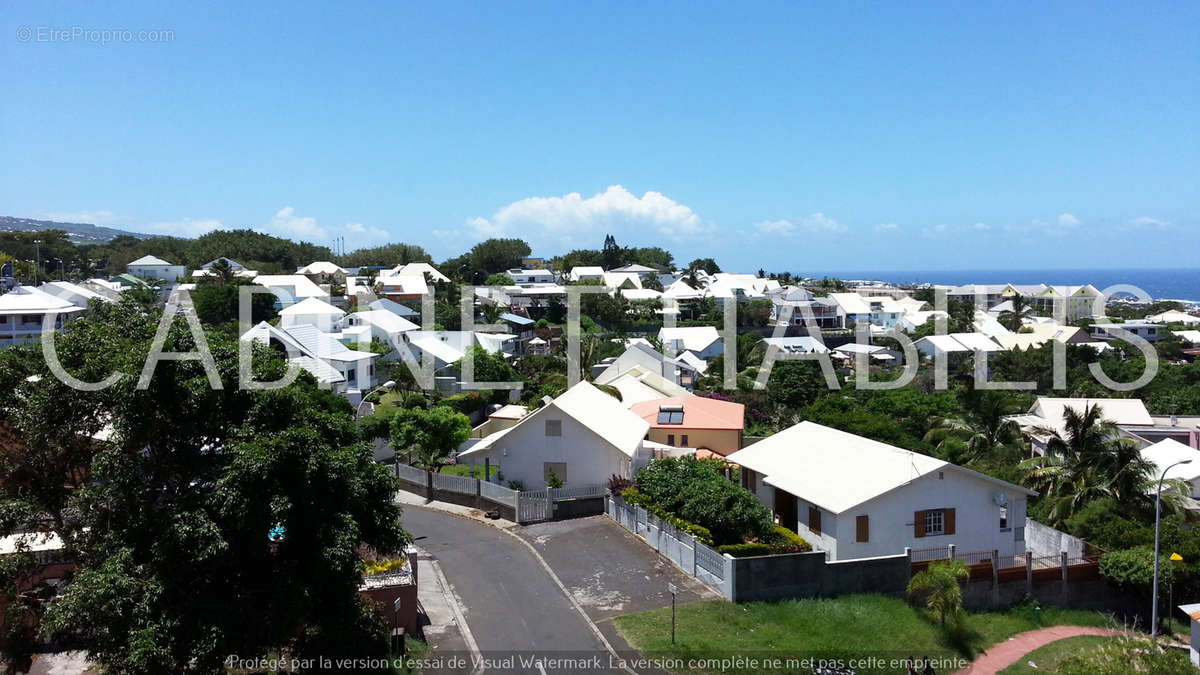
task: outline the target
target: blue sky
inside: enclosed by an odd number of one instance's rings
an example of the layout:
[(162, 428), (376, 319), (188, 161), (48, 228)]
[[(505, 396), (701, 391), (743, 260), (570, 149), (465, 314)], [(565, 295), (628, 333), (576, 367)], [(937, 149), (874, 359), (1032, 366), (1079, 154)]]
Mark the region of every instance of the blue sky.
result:
[[(1195, 267), (1200, 220), (1200, 39), (1200, 4), (981, 3), (476, 3), (364, 4), (244, 3), (207, 7), (167, 3), (120, 3), (103, 8), (71, 3), (6, 3), (0, 18), (0, 214), (78, 220), (134, 230), (194, 236), (214, 227), (248, 227), (322, 243), (344, 235), (349, 247), (399, 241), (421, 244), (440, 260), (491, 234), (526, 238), (546, 257), (573, 247), (598, 248), (609, 231), (624, 245), (661, 245), (682, 261), (709, 255), (729, 269), (818, 270)], [(49, 42), (47, 29), (131, 30), (133, 41), (102, 44), (83, 36)], [(138, 42), (142, 30), (171, 30), (168, 40)]]

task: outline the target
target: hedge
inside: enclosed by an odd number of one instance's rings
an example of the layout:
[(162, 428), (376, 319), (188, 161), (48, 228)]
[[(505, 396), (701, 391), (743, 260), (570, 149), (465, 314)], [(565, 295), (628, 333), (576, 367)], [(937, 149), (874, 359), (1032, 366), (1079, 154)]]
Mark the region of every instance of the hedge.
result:
[(667, 522), (678, 530), (683, 531), (695, 537), (702, 543), (708, 546), (713, 546), (713, 541), (711, 532), (703, 526), (686, 521), (666, 511), (654, 504), (644, 495), (635, 488), (628, 488), (621, 492), (622, 499), (632, 505), (641, 506), (661, 520)]
[(773, 553), (772, 547), (764, 543), (752, 542), (750, 543), (734, 544), (730, 544), (719, 546), (716, 550), (720, 553), (727, 554), (733, 557), (745, 557), (769, 555)]
[(801, 536), (789, 529), (779, 525), (775, 525), (764, 543), (768, 544), (771, 549), (772, 553), (791, 553), (808, 552), (812, 550), (812, 545)]

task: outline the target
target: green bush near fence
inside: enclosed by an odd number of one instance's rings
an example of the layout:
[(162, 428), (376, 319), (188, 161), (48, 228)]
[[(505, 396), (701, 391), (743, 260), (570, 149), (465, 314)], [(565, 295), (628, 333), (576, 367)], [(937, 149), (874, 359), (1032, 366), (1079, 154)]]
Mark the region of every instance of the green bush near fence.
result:
[(724, 463), (718, 459), (697, 460), (693, 455), (679, 458), (666, 458), (654, 460), (635, 477), (635, 486), (647, 502), (675, 516), (707, 528), (717, 544), (737, 544), (749, 541), (759, 541), (771, 534), (773, 526), (770, 512), (754, 495), (724, 476)]
[(667, 522), (676, 529), (694, 536), (702, 543), (708, 546), (713, 546), (712, 534), (706, 527), (689, 522), (678, 517), (655, 504), (635, 488), (628, 488), (621, 492), (621, 497), (627, 503), (634, 506), (640, 506), (661, 520)]

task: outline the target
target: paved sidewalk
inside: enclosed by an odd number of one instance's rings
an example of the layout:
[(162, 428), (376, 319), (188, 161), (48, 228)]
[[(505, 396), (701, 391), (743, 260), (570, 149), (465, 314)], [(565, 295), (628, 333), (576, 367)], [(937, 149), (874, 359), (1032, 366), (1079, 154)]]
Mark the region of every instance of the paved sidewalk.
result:
[(984, 652), (967, 668), (959, 671), (958, 675), (979, 675), (996, 673), (1018, 662), (1023, 656), (1040, 647), (1062, 639), (1080, 636), (1120, 636), (1124, 631), (1092, 627), (1072, 626), (1055, 626), (1018, 634), (996, 645)]
[[(424, 618), (421, 622), (423, 635), (430, 648), (428, 658), (436, 657), (440, 653), (478, 653), (478, 649), (462, 615), (461, 605), (448, 584), (437, 560), (426, 551), (418, 548), (417, 562), (418, 602)], [(441, 672), (434, 668), (429, 668), (429, 672)]]

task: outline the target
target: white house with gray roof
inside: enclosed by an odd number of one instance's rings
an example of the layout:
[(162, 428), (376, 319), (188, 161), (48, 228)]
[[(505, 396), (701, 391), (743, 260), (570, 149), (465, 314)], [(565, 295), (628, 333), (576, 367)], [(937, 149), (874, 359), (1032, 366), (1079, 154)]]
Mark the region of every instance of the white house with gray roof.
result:
[(1037, 493), (944, 461), (811, 422), (807, 420), (730, 455), (725, 459), (740, 466), (742, 485), (756, 495), (781, 525), (797, 532), (834, 561), (900, 554), (909, 549), (944, 548), (952, 544), (962, 553), (998, 551), (1001, 556), (1025, 553), (1026, 500)]

